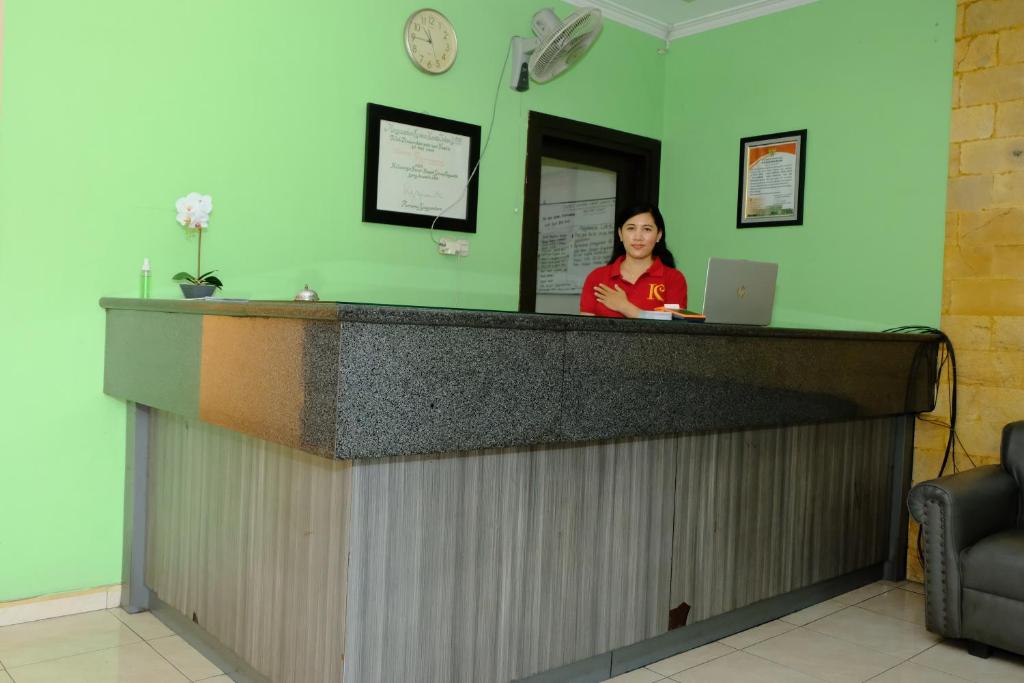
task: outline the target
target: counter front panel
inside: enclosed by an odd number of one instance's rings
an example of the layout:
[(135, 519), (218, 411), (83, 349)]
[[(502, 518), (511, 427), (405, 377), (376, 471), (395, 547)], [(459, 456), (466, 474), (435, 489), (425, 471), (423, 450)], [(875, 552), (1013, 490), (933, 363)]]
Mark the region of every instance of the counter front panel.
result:
[[(932, 336), (855, 333), (509, 313), (290, 302), (238, 303), (104, 300), (108, 312), (107, 393), (328, 457), (350, 459), (688, 433), (815, 423), (926, 411), (932, 407), (938, 338)], [(162, 380), (173, 366), (181, 381), (172, 386)]]

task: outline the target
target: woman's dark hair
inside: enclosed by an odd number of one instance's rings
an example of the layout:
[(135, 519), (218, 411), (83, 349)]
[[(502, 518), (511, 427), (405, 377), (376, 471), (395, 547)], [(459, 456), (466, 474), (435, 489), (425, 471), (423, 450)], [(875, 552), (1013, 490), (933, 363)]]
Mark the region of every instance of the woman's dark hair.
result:
[(653, 216), (656, 225), (662, 234), (661, 240), (656, 243), (652, 255), (658, 257), (664, 265), (675, 268), (675, 261), (673, 255), (666, 245), (667, 239), (664, 219), (658, 207), (648, 202), (641, 202), (628, 207), (619, 213), (616, 219), (615, 232), (613, 239), (613, 251), (608, 263), (610, 264), (626, 253), (625, 248), (618, 235), (618, 230), (631, 218), (642, 213), (649, 213)]

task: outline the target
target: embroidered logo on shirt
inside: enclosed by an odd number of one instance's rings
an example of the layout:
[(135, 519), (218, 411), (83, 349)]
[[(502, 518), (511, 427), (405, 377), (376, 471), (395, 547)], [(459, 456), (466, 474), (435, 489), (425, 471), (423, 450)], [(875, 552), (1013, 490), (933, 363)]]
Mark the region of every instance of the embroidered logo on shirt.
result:
[(664, 302), (664, 294), (666, 287), (664, 284), (649, 284), (649, 291), (647, 299), (649, 301), (655, 301)]

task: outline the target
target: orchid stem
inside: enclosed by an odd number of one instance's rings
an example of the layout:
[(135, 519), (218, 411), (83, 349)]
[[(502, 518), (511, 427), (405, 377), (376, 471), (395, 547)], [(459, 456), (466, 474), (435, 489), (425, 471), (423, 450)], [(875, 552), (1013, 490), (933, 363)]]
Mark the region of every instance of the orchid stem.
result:
[(198, 238), (197, 261), (197, 266), (196, 275), (197, 281), (200, 277), (202, 273), (200, 263), (201, 265), (201, 257), (202, 235), (202, 227), (197, 227)]

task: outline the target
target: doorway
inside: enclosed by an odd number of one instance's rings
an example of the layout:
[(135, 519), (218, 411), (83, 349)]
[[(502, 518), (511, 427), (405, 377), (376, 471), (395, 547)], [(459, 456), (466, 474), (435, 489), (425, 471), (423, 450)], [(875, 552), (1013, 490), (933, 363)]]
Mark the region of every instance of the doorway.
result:
[(611, 252), (615, 214), (637, 201), (658, 202), (660, 166), (660, 141), (615, 130), (531, 111), (528, 127), (520, 281), (520, 312), (578, 313), (578, 301), (583, 280), (592, 269), (607, 262)]

